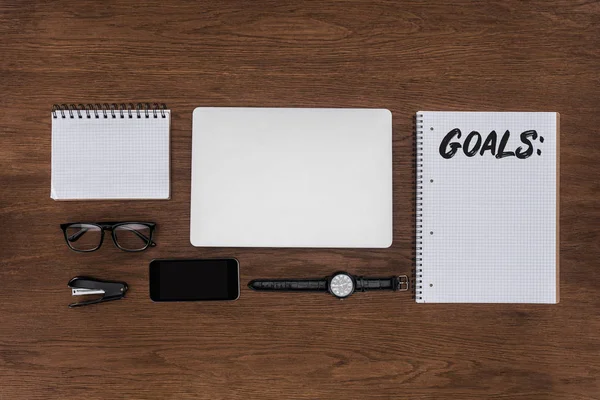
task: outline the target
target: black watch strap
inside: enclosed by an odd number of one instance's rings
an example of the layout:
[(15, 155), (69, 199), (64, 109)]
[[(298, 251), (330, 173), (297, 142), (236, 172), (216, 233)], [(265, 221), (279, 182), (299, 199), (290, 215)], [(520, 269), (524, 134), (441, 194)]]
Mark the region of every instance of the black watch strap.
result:
[(408, 279), (406, 276), (395, 276), (387, 278), (375, 278), (356, 276), (356, 291), (386, 290), (400, 291), (404, 291), (408, 290), (409, 286)]
[(303, 280), (253, 280), (249, 282), (248, 287), (254, 290), (261, 291), (327, 291), (327, 281), (323, 279), (319, 279), (309, 280), (305, 279)]

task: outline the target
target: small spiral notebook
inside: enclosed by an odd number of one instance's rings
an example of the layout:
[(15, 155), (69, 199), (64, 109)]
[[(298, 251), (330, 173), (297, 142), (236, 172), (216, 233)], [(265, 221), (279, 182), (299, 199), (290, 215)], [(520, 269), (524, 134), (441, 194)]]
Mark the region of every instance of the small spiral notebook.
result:
[(559, 133), (559, 114), (550, 112), (423, 112), (416, 115), (417, 138), (416, 299), (417, 303), (557, 303), (559, 299), (558, 219)]
[(170, 112), (165, 105), (136, 104), (122, 104), (55, 105), (51, 111), (52, 126), (51, 198), (55, 200), (134, 199), (168, 199), (170, 194)]

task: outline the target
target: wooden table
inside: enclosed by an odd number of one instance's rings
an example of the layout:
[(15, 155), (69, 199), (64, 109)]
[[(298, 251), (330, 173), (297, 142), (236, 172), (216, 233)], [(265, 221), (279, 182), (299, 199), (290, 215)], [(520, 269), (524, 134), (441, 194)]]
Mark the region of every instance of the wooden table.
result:
[[(334, 399), (396, 398), (419, 399), (600, 399), (600, 206), (600, 92), (600, 3), (591, 1), (482, 2), (474, 1), (240, 1), (175, 3), (166, 0), (134, 1), (4, 1), (0, 3), (1, 60), (0, 213), (0, 399)], [(408, 293), (364, 293), (342, 301), (318, 294), (264, 294), (251, 292), (244, 284), (255, 277), (322, 277), (342, 268), (356, 274), (411, 274), (414, 262), (414, 155), (413, 114), (420, 109), (554, 111), (561, 112), (561, 302), (557, 305), (417, 305)], [(384, 107), (394, 112), (394, 243), (390, 249), (372, 250), (205, 249), (189, 244), (191, 113), (198, 106)], [(164, 101), (172, 110), (172, 199), (168, 201), (127, 201), (55, 202), (50, 199), (50, 110), (53, 103), (131, 102)], [(148, 297), (148, 263), (155, 257), (239, 257), (244, 287), (239, 301), (231, 303), (153, 304)], [(158, 246), (141, 254), (123, 253), (109, 243), (91, 255), (68, 251), (58, 224), (76, 220), (156, 220)], [(68, 310), (72, 298), (66, 282), (82, 274), (128, 282), (131, 289), (124, 301)]]

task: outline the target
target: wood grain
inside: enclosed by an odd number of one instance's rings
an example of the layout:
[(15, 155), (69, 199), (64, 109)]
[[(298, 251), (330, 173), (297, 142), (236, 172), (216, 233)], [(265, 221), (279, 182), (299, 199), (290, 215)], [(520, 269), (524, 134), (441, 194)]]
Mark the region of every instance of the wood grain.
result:
[[(241, 399), (360, 399), (369, 398), (450, 399), (600, 399), (600, 206), (600, 113), (600, 3), (596, 1), (365, 1), (125, 1), (0, 1), (0, 105), (0, 399)], [(242, 283), (258, 277), (321, 277), (341, 268), (357, 274), (405, 274), (413, 270), (414, 164), (412, 115), (421, 109), (440, 110), (556, 111), (561, 113), (561, 303), (557, 305), (416, 305), (408, 293), (364, 293), (340, 302), (326, 295), (259, 294), (244, 288), (237, 303), (153, 304), (148, 298), (147, 267), (151, 258), (236, 256), (241, 262)], [(191, 114), (195, 106), (385, 107), (393, 111), (394, 187), (394, 245), (388, 250), (202, 249), (189, 245)], [(55, 202), (50, 199), (50, 109), (53, 103), (163, 101), (172, 109), (172, 201), (101, 202)], [(67, 250), (58, 225), (71, 220), (118, 220), (122, 219), (157, 221), (157, 247), (142, 254), (124, 254), (109, 244), (87, 256)], [(131, 289), (125, 301), (71, 310), (67, 280), (79, 274), (127, 281)]]

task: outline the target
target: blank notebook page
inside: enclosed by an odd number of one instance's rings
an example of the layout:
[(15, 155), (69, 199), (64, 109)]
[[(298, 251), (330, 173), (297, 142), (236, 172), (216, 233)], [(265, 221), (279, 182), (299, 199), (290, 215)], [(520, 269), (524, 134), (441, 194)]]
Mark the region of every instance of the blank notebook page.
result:
[(170, 111), (165, 109), (163, 119), (159, 113), (157, 118), (150, 111), (150, 116), (138, 118), (135, 112), (132, 118), (111, 117), (110, 112), (106, 119), (100, 111), (100, 118), (87, 118), (69, 117), (68, 112), (64, 118), (59, 113), (57, 118), (52, 118), (52, 164), (51, 197), (56, 200), (97, 199), (168, 199), (170, 195), (169, 170), (169, 145)]
[[(558, 140), (557, 113), (485, 112), (418, 112), (417, 117), (417, 302), (558, 303), (557, 214), (557, 160)], [(497, 157), (502, 150), (503, 157)], [(455, 130), (460, 130), (460, 138)]]

